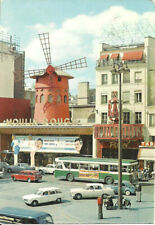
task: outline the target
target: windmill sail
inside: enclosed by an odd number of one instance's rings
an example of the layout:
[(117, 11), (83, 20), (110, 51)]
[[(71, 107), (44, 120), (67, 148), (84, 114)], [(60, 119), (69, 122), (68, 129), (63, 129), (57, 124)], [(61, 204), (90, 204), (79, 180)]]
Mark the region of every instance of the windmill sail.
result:
[(51, 65), (51, 59), (50, 44), (49, 37), (49, 33), (40, 33), (42, 34), (38, 34), (40, 39), (41, 44), (43, 51), (46, 61), (47, 65)]
[(63, 70), (74, 69), (83, 68), (87, 67), (86, 57), (82, 57), (84, 58), (80, 58), (76, 60), (74, 60), (69, 62), (55, 67), (57, 69)]
[(37, 69), (33, 70), (29, 70), (25, 71), (25, 77), (28, 78), (33, 78), (34, 77), (43, 75), (46, 71), (45, 69)]

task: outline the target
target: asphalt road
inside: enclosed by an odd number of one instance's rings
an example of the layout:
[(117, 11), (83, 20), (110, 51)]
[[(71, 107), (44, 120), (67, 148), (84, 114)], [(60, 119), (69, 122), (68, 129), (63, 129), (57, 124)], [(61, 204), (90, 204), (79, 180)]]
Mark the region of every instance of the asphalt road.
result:
[[(44, 211), (50, 213), (53, 217), (54, 223), (61, 224), (82, 224), (113, 223), (118, 223), (127, 224), (131, 223), (144, 224), (148, 224), (149, 223), (154, 224), (155, 220), (154, 219), (155, 200), (154, 195), (154, 182), (142, 182), (142, 201), (137, 203), (137, 196), (132, 196), (126, 197), (131, 200), (132, 207), (129, 209), (106, 210), (103, 206), (103, 219), (98, 219), (98, 208), (96, 199), (88, 199), (76, 200), (72, 199), (70, 193), (70, 189), (77, 187), (85, 186), (85, 182), (73, 181), (75, 182), (70, 182), (63, 180), (59, 180), (53, 177), (53, 175), (44, 175), (42, 181), (38, 183), (30, 183), (17, 181), (15, 182), (12, 181), (8, 173), (7, 177), (0, 179), (0, 208), (7, 206), (15, 207), (19, 207), (25, 209), (32, 209), (38, 211)], [(49, 186), (53, 186), (61, 188), (64, 194), (64, 201), (61, 203), (54, 203), (46, 204), (35, 207), (27, 206), (22, 199), (23, 195), (34, 193), (38, 188), (43, 187), (47, 187)]]

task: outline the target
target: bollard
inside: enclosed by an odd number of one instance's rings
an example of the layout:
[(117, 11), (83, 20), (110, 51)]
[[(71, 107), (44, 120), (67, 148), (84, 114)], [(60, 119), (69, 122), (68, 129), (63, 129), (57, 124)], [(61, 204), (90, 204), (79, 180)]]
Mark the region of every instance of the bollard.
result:
[(98, 219), (103, 219), (102, 205), (103, 203), (102, 197), (98, 197), (97, 199), (98, 207)]
[(137, 185), (137, 189), (136, 192), (137, 202), (141, 202), (141, 185), (139, 185), (141, 184)]

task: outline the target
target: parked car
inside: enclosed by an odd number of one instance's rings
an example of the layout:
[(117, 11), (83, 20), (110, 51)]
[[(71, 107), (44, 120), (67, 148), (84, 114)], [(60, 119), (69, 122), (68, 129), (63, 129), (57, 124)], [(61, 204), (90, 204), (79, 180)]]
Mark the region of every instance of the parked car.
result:
[(45, 212), (39, 211), (35, 211), (26, 209), (11, 207), (5, 207), (0, 209), (0, 224), (54, 224), (53, 219), (51, 215)]
[(63, 194), (59, 188), (55, 187), (47, 187), (43, 188), (39, 188), (37, 192), (36, 193), (23, 196), (23, 198), (24, 202), (28, 205), (37, 206), (37, 205), (42, 203), (46, 203), (50, 202), (55, 201), (59, 203), (61, 202), (63, 198)]
[(55, 164), (48, 164), (44, 167), (36, 167), (36, 169), (40, 172), (42, 173), (40, 174), (54, 174), (55, 170)]
[[(127, 181), (122, 181), (122, 194), (127, 195), (128, 196), (132, 194), (135, 195), (136, 193), (136, 187), (129, 182)], [(118, 194), (118, 181), (115, 181), (111, 186), (114, 191), (115, 194)]]
[(26, 181), (30, 183), (30, 182), (34, 181), (38, 181), (42, 179), (42, 175), (37, 171), (33, 170), (23, 170), (16, 174), (12, 174), (11, 177), (13, 180), (14, 181), (20, 180), (21, 181)]
[(114, 190), (110, 187), (108, 187), (100, 183), (88, 183), (90, 184), (85, 184), (87, 185), (83, 188), (74, 188), (70, 190), (71, 194), (73, 198), (78, 200), (84, 198), (95, 198), (99, 197), (106, 198), (108, 196), (112, 196), (113, 198), (114, 194)]
[(12, 173), (13, 172), (14, 173), (24, 170), (35, 170), (35, 167), (32, 167), (26, 163), (18, 163), (15, 165), (9, 165), (9, 164), (5, 162), (1, 162), (0, 165), (0, 169), (1, 167), (4, 168), (7, 172)]

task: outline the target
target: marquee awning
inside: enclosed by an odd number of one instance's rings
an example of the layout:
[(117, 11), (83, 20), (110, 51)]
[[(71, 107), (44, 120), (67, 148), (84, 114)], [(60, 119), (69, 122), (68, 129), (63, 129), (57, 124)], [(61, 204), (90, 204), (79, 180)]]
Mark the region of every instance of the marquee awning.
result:
[(152, 148), (141, 148), (140, 150), (139, 148), (138, 156), (138, 160), (151, 160), (151, 161), (155, 160), (155, 148), (150, 149)]
[(128, 61), (137, 60), (141, 60), (143, 55), (143, 51), (133, 51), (129, 52), (125, 52), (122, 58), (122, 60), (130, 60)]
[(118, 59), (119, 54), (117, 53), (113, 53), (110, 58), (113, 59)]
[(107, 59), (108, 58), (108, 54), (104, 55), (102, 55), (101, 54), (100, 59)]

